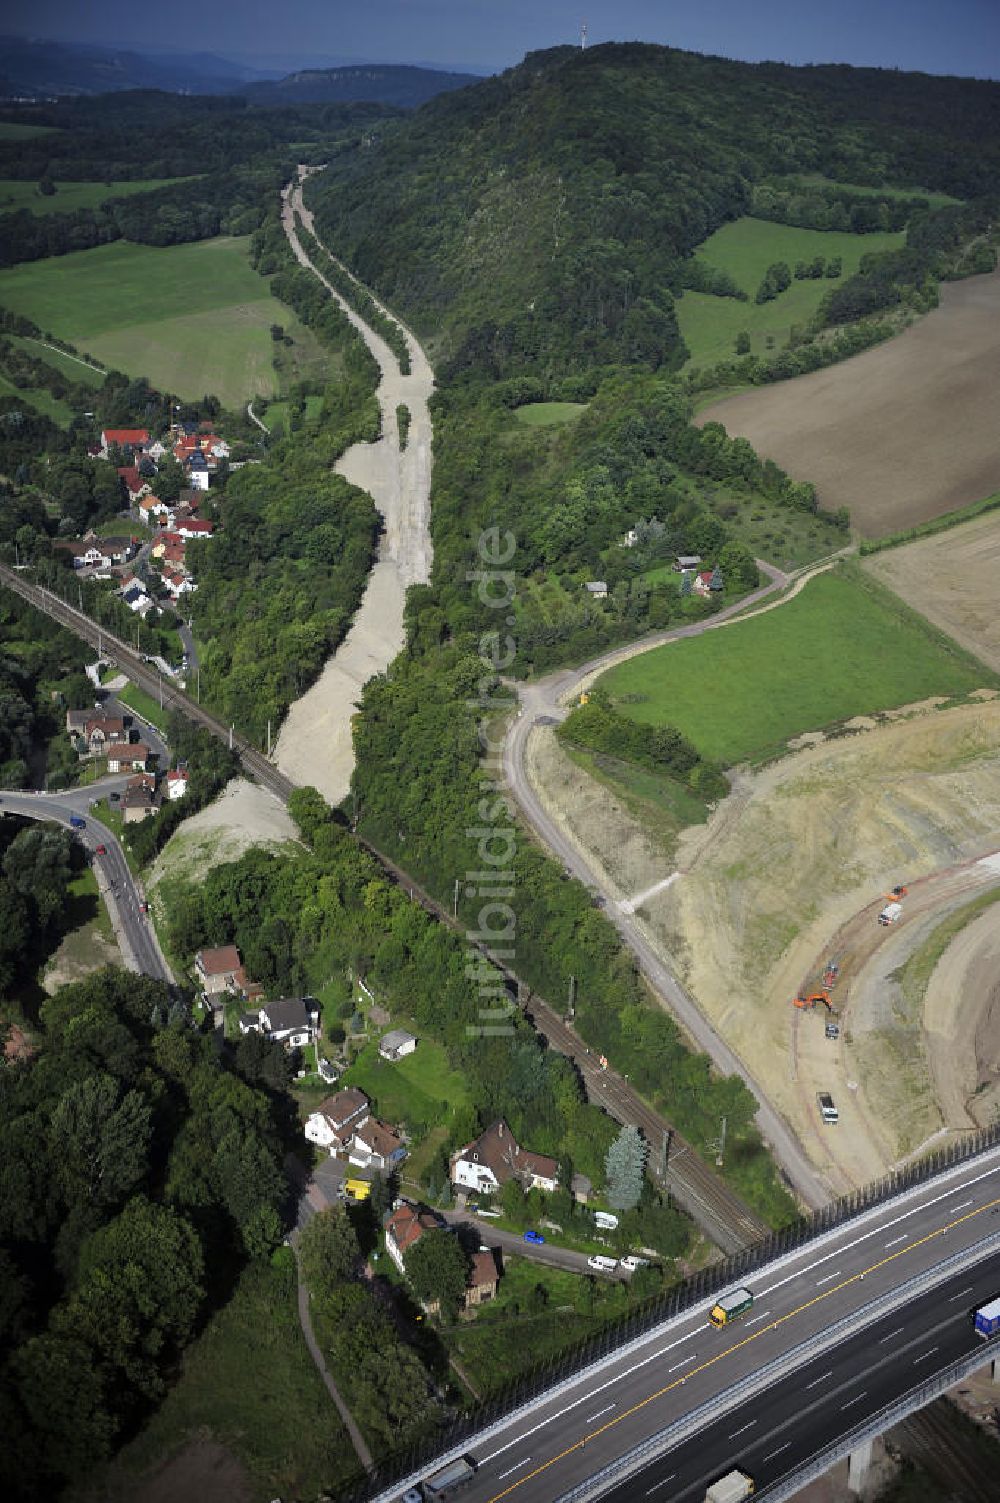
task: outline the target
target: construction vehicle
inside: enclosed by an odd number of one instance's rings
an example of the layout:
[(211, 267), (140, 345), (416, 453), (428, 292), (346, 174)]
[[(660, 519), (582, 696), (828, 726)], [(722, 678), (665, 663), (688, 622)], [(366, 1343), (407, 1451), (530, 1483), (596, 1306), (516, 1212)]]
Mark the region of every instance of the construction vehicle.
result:
[(754, 1494), (755, 1484), (749, 1475), (738, 1469), (734, 1469), (709, 1487), (705, 1496), (705, 1503), (741, 1503)]
[(831, 961), (827, 965), (824, 971), (823, 978), (823, 986), (825, 990), (831, 989), (836, 983), (839, 976), (840, 967), (838, 963)]
[(886, 895), (887, 899), (891, 901), (896, 901), (906, 897), (908, 893), (908, 888), (904, 885), (897, 885), (892, 889), (890, 893)]
[(823, 1004), (832, 1015), (834, 1011), (833, 1006), (826, 991), (820, 991), (812, 994), (795, 996), (794, 1007), (805, 1010), (813, 1010), (817, 1004)]
[(878, 914), (878, 923), (882, 926), (886, 926), (896, 923), (902, 912), (902, 904), (897, 901), (889, 902)]

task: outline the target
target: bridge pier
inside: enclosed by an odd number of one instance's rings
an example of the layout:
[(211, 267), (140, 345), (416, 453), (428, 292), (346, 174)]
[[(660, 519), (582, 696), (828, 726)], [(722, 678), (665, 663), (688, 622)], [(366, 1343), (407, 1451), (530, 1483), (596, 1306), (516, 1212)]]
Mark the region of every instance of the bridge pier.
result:
[(994, 1358), (991, 1362), (990, 1366), (991, 1380), (996, 1385), (1000, 1385), (1000, 1358)]
[(847, 1484), (849, 1489), (857, 1496), (864, 1496), (872, 1484), (880, 1485), (879, 1464), (885, 1458), (884, 1440), (880, 1436), (864, 1442), (851, 1452), (849, 1458)]

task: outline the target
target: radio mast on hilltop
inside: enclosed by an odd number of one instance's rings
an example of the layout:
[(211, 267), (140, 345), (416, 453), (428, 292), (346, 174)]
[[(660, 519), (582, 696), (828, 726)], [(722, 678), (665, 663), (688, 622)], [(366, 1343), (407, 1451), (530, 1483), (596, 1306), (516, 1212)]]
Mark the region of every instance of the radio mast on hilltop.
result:
[(586, 19), (584, 19), (581, 24), (580, 37), (580, 44), (581, 50), (585, 50), (587, 45), (588, 28)]

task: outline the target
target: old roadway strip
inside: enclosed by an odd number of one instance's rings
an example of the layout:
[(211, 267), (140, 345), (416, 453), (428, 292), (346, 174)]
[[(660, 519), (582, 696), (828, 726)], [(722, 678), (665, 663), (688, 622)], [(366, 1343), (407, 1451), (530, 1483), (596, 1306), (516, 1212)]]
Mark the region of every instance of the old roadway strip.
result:
[(665, 1395), (753, 1342), (858, 1281), (890, 1264), (898, 1258), (1000, 1205), (1000, 1196), (976, 1209), (951, 1221), (883, 1258), (812, 1298), (707, 1360), (691, 1368), (682, 1376), (663, 1386), (603, 1425), (595, 1429), (489, 1499), (486, 1503), (497, 1503), (568, 1456)]

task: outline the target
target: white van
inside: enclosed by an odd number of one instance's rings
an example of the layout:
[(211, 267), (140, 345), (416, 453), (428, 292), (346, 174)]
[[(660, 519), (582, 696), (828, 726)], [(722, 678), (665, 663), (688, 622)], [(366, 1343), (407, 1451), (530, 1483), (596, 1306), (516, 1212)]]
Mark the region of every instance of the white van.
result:
[(633, 1255), (627, 1255), (620, 1260), (620, 1265), (622, 1269), (629, 1272), (633, 1272), (640, 1268), (650, 1266), (650, 1260), (645, 1258)]
[(609, 1274), (615, 1271), (618, 1266), (618, 1260), (604, 1255), (594, 1255), (588, 1258), (588, 1267), (602, 1273)]
[(594, 1220), (597, 1227), (604, 1230), (614, 1230), (618, 1228), (619, 1222), (619, 1218), (614, 1214), (602, 1211), (594, 1211)]

